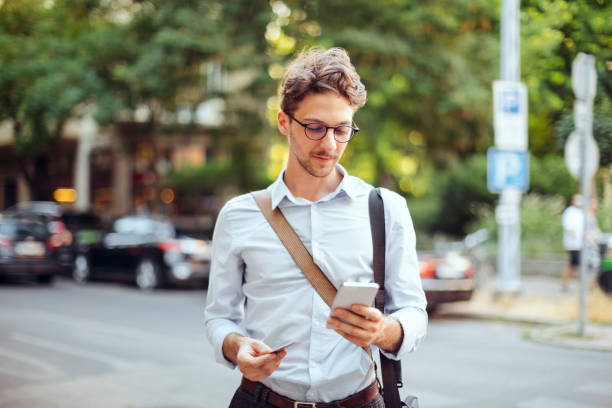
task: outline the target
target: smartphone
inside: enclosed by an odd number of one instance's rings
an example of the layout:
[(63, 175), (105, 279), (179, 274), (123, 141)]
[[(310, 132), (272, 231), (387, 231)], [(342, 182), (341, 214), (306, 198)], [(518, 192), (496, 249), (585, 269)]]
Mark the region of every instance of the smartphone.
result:
[(371, 282), (346, 282), (341, 285), (332, 303), (331, 311), (331, 315), (336, 308), (341, 308), (350, 309), (351, 304), (359, 304), (368, 306), (372, 305), (376, 296), (379, 286), (377, 283)]

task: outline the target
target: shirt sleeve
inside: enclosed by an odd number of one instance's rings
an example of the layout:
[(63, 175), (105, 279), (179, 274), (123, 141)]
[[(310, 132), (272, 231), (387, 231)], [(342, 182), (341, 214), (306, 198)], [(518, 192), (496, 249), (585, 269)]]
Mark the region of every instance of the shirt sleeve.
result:
[(382, 188), (382, 194), (385, 210), (386, 245), (385, 280), (386, 299), (385, 308), (385, 313), (396, 319), (403, 328), (403, 340), (399, 350), (395, 353), (383, 352), (388, 358), (398, 360), (416, 349), (421, 340), (425, 337), (428, 321), (428, 316), (426, 310), (426, 298), (422, 286), (416, 249), (416, 237), (412, 221), (404, 198), (395, 193)]
[(235, 369), (235, 364), (225, 358), (222, 349), (223, 342), (226, 336), (231, 333), (238, 333), (246, 336), (246, 332), (240, 325), (243, 319), (244, 311), (244, 295), (242, 287), (244, 268), (244, 263), (233, 246), (231, 222), (231, 201), (224, 206), (219, 215), (213, 234), (209, 285), (207, 293), (207, 303), (205, 311), (205, 325), (207, 336), (214, 349), (216, 362)]

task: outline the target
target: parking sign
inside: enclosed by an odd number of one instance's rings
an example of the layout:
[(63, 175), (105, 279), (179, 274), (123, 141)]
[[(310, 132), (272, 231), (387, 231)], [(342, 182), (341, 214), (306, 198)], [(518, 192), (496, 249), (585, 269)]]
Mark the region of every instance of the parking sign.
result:
[(507, 188), (513, 188), (522, 192), (527, 191), (529, 184), (529, 155), (527, 151), (507, 150), (502, 150), (494, 148), (489, 148), (487, 154), (487, 186), (489, 190), (494, 193), (498, 193)]

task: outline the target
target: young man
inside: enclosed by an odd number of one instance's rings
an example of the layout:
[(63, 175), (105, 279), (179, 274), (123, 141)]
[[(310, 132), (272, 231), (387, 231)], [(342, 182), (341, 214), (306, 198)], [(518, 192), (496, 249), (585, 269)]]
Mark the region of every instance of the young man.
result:
[[(295, 263), (264, 217), (251, 195), (243, 195), (228, 201), (219, 215), (213, 238), (213, 253), (205, 319), (207, 334), (216, 352), (217, 361), (229, 367), (239, 367), (243, 380), (229, 407), (284, 407), (303, 406), (384, 407), (370, 358), (361, 347), (376, 345), (390, 358), (399, 359), (415, 348), (425, 334), (427, 324), (426, 303), (419, 275), (413, 226), (404, 198), (383, 188), (387, 244), (385, 280), (387, 299), (384, 315), (374, 308), (358, 305), (335, 312), (346, 322), (330, 317), (330, 310)], [(352, 116), (367, 101), (365, 88), (344, 50), (333, 48), (328, 50), (310, 50), (301, 54), (287, 67), (281, 85), (281, 111), (278, 115), (278, 128), (288, 139), (290, 153), (286, 167), (269, 189), (273, 207), (281, 210), (318, 265), (337, 289), (345, 281), (373, 282), (372, 245), (368, 208), (368, 195), (372, 187), (356, 177), (351, 176), (337, 163), (357, 129)], [(272, 348), (290, 344), (278, 351)]]

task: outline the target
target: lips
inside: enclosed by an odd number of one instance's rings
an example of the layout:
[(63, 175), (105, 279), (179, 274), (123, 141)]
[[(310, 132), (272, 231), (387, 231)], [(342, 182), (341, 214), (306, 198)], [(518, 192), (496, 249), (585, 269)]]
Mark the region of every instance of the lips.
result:
[(323, 161), (331, 161), (335, 159), (335, 157), (334, 156), (330, 156), (318, 154), (313, 154), (312, 156), (317, 159)]

